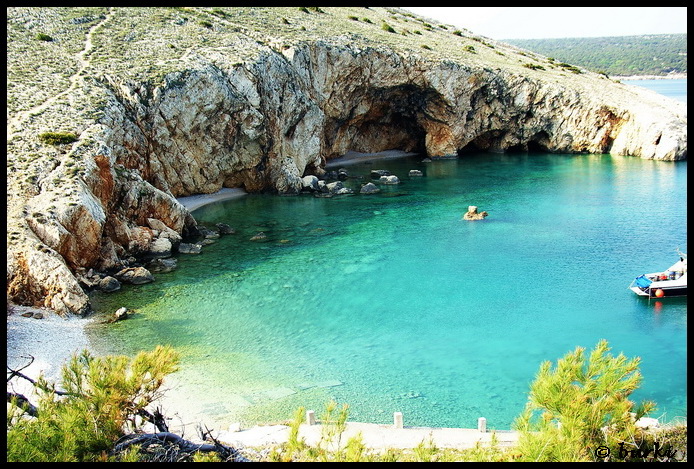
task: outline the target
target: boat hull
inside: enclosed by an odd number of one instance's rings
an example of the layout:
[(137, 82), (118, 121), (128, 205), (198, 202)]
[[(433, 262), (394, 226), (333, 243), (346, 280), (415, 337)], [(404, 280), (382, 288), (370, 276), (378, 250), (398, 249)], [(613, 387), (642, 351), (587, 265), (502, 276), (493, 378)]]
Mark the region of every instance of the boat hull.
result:
[(687, 263), (686, 254), (679, 252), (681, 258), (666, 271), (644, 274), (634, 279), (628, 288), (641, 297), (657, 298), (678, 297), (687, 296)]
[[(643, 289), (635, 286), (629, 288), (635, 293), (640, 296), (651, 298), (657, 298), (662, 299), (662, 298), (687, 296), (687, 286), (659, 287), (655, 287)], [(656, 294), (658, 290), (663, 290), (663, 296), (659, 298)]]

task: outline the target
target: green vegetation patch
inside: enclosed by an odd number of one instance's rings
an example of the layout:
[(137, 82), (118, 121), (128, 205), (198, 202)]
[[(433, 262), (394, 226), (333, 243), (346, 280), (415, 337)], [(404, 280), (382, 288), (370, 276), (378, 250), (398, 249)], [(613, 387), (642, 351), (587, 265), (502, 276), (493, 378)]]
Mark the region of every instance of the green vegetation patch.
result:
[(78, 137), (74, 133), (66, 132), (45, 132), (38, 135), (39, 140), (43, 143), (53, 145), (66, 144), (74, 142), (78, 140)]
[(392, 33), (396, 33), (395, 29), (391, 27), (391, 26), (384, 22), (381, 27), (382, 30)]
[(572, 63), (589, 70), (604, 72), (611, 75), (664, 75), (670, 73), (687, 73), (687, 34), (664, 34), (655, 35), (584, 38), (536, 39), (509, 39), (504, 42), (562, 61)]
[(545, 70), (545, 68), (539, 64), (525, 63), (523, 66), (530, 69), (535, 70)]

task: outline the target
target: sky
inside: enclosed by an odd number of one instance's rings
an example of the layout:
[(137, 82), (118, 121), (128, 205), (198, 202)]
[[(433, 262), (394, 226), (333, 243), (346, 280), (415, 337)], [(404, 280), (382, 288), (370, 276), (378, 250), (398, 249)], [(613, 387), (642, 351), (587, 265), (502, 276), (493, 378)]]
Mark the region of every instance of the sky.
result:
[(405, 9), (422, 16), (469, 30), (473, 33), (498, 40), (509, 39), (540, 39), (544, 38), (621, 36), (651, 34), (678, 34), (687, 32), (687, 7), (403, 7)]

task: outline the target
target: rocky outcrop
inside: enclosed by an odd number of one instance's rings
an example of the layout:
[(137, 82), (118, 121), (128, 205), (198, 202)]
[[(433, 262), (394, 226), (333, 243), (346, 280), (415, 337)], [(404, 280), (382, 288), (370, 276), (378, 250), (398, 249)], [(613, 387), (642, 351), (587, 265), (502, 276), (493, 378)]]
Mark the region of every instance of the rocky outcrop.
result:
[(488, 212), (484, 211), (478, 212), (478, 206), (469, 206), (467, 212), (462, 216), (463, 220), (482, 220), (488, 216)]
[[(62, 313), (85, 313), (90, 305), (78, 275), (91, 268), (112, 273), (135, 267), (131, 260), (176, 251), (197, 252), (181, 240), (197, 232), (195, 220), (175, 198), (233, 187), (286, 194), (309, 190), (327, 194), (352, 193), (348, 188), (318, 184), (326, 162), (349, 151), (375, 152), (396, 148), (435, 157), (456, 156), (468, 150), (494, 151), (541, 150), (553, 152), (597, 152), (666, 160), (686, 159), (686, 106), (615, 82), (601, 75), (519, 66), (517, 51), (500, 44), (480, 52), (490, 63), (475, 57), (442, 58), (375, 41), (350, 33), (319, 39), (300, 37), (278, 47), (268, 46), (267, 31), (240, 28), (226, 15), (215, 15), (216, 27), (204, 32), (207, 41), (227, 40), (217, 48), (201, 42), (159, 50), (158, 61), (142, 68), (144, 76), (110, 71), (121, 58), (83, 63), (65, 91), (39, 106), (42, 113), (8, 112), (8, 128), (23, 130), (8, 135), (8, 161), (23, 162), (8, 169), (8, 296), (19, 302), (46, 306)], [(78, 25), (89, 28), (83, 50), (95, 57), (108, 46), (120, 24), (134, 25), (143, 20), (130, 10), (110, 9), (103, 15)], [(38, 143), (33, 134), (57, 124), (75, 129), (77, 142), (60, 146)], [(138, 55), (137, 42), (125, 42), (116, 56)], [(188, 20), (168, 10), (173, 19), (161, 28), (183, 28)], [(9, 10), (10, 24), (34, 10)], [(8, 42), (9, 67), (16, 63), (18, 51)], [(161, 59), (170, 51), (183, 51), (174, 59)], [(303, 21), (301, 11), (289, 23)], [(504, 63), (490, 62), (508, 54)], [(149, 47), (160, 47), (153, 38)], [(320, 28), (321, 17), (312, 18)], [(99, 36), (107, 26), (113, 30)]]

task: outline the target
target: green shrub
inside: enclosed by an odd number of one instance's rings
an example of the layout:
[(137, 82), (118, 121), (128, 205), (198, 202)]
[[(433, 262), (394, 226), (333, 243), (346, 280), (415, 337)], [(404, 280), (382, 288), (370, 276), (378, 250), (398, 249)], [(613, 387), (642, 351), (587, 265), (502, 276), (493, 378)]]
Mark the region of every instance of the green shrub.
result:
[(567, 63), (559, 63), (558, 65), (568, 71), (571, 71), (572, 73), (581, 74), (581, 70), (577, 67)]
[(46, 132), (38, 135), (38, 139), (43, 143), (53, 145), (66, 144), (71, 143), (77, 140), (77, 136), (73, 133), (65, 132)]
[(7, 422), (7, 462), (69, 462), (102, 461), (115, 442), (129, 429), (137, 430), (136, 418), (148, 405), (161, 396), (160, 389), (166, 375), (176, 371), (179, 359), (178, 354), (170, 347), (157, 346), (152, 352), (141, 352), (131, 360), (126, 356), (93, 357), (87, 352), (74, 356), (62, 369), (62, 395), (56, 394), (55, 385), (48, 383), (42, 376), (38, 379), (36, 388), (39, 393), (39, 403), (36, 418), (26, 419), (17, 406), (8, 407)]
[(545, 70), (545, 68), (538, 64), (526, 63), (522, 65), (524, 66), (524, 67), (535, 70)]
[(53, 38), (50, 36), (46, 34), (42, 33), (39, 33), (36, 35), (36, 39), (43, 41), (49, 42), (53, 41)]
[(635, 409), (628, 396), (637, 389), (642, 377), (638, 370), (639, 358), (629, 360), (622, 354), (616, 357), (610, 356), (608, 342), (601, 340), (585, 361), (584, 348), (579, 347), (558, 361), (554, 369), (549, 361), (543, 363), (531, 387), (525, 410), (513, 423), (520, 433), (518, 448), (523, 460), (536, 461), (594, 461), (596, 449), (606, 446), (614, 456), (619, 452), (618, 443), (634, 442), (637, 432), (635, 421), (645, 414), (656, 409), (653, 402), (643, 402)]
[(470, 45), (469, 45), (465, 47), (464, 50), (471, 53), (476, 53), (474, 46)]
[(209, 29), (212, 29), (213, 26), (212, 23), (211, 23), (207, 21), (203, 20), (198, 22), (199, 25)]
[(351, 15), (347, 17), (349, 18), (348, 19), (352, 20), (353, 21), (357, 21), (358, 23), (359, 19), (357, 16)]
[(452, 34), (459, 36), (463, 36), (462, 31), (458, 30), (454, 30)]
[(298, 7), (299, 11), (301, 11), (308, 14), (309, 13), (310, 13), (306, 7)]
[(381, 27), (382, 30), (392, 33), (396, 33), (395, 28), (394, 30), (391, 26), (384, 22)]

